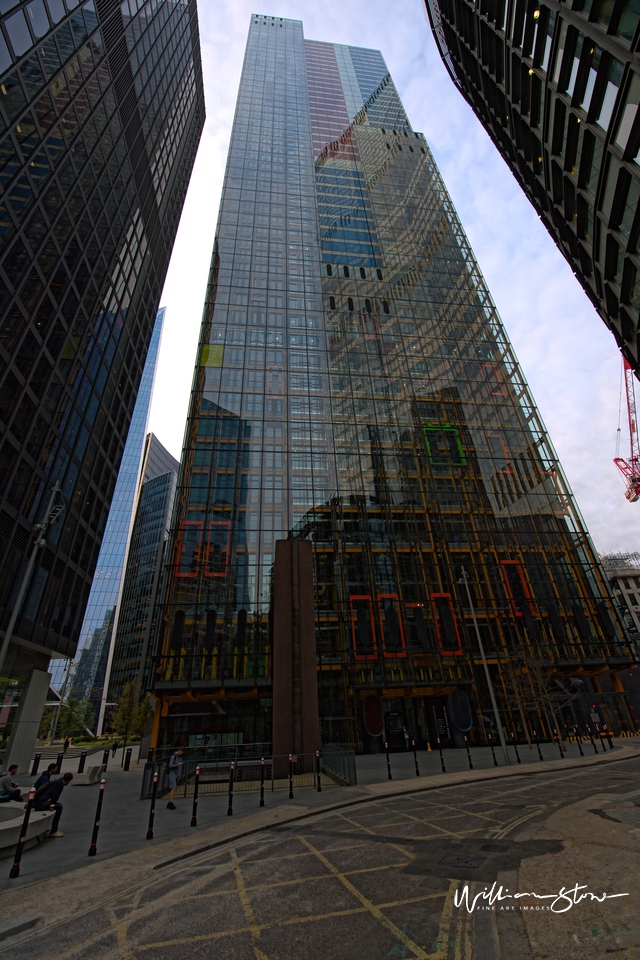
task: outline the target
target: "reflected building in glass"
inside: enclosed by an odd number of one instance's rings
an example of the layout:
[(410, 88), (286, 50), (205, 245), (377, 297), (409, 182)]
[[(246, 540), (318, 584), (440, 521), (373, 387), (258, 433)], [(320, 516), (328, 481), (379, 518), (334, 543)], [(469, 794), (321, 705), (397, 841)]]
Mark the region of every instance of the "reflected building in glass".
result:
[(157, 315), (124, 451), (81, 629), (76, 659), (70, 666), (70, 677), (65, 676), (66, 661), (52, 661), (52, 683), (58, 690), (65, 686), (65, 693), (80, 700), (91, 699), (97, 721), (101, 702), (118, 601), (121, 592), (127, 554), (139, 489), (149, 415), (166, 308), (161, 308)]
[[(0, 5), (0, 424), (0, 638), (0, 701), (6, 688), (16, 706), (2, 732), (10, 736), (5, 758), (26, 769), (48, 689), (50, 659), (74, 658), (183, 203), (204, 120), (204, 104), (196, 0), (4, 0)], [(27, 579), (35, 526), (46, 518), (52, 491), (58, 487), (61, 510), (46, 532), (46, 540)], [(14, 625), (12, 616), (24, 580), (27, 590)], [(12, 636), (6, 645), (4, 634), (12, 624)]]
[[(159, 703), (154, 734), (157, 745), (269, 742), (279, 703), (273, 700), (273, 651), (283, 639), (272, 634), (275, 541), (295, 537), (312, 541), (320, 721), (323, 742), (374, 751), (381, 744), (374, 720), (383, 712), (389, 739), (407, 727), (419, 742), (438, 736), (457, 743), (447, 703), (456, 690), (470, 698), (474, 738), (485, 738), (492, 714), (467, 597), (459, 582), (463, 568), (469, 573), (478, 622), (496, 689), (505, 691), (504, 672), (511, 658), (524, 652), (551, 665), (559, 677), (593, 678), (628, 666), (633, 657), (596, 555), (496, 310), (423, 135), (413, 130), (380, 52), (306, 40), (301, 22), (254, 15), (249, 32), (213, 256), (176, 501), (165, 598), (160, 619), (153, 688)], [(504, 727), (521, 722), (502, 697)]]
[(146, 690), (148, 657), (164, 556), (175, 492), (179, 464), (160, 442), (154, 433), (150, 433), (146, 438), (139, 491), (122, 585), (122, 594), (108, 680), (108, 703), (116, 703), (128, 682), (138, 677)]

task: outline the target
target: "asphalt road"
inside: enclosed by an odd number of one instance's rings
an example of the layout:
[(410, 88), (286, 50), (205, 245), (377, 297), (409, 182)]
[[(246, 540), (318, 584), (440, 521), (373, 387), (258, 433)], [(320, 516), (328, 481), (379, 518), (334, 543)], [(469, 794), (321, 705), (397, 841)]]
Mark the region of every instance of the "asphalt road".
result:
[[(219, 960), (327, 960), (352, 960), (413, 957), (446, 960), (527, 960), (539, 957), (599, 960), (613, 956), (630, 960), (640, 955), (637, 852), (640, 829), (640, 759), (607, 766), (477, 783), (375, 801), (273, 829), (154, 871), (152, 880), (130, 890), (124, 876), (120, 893), (44, 933), (15, 939), (0, 952), (14, 960), (36, 960), (44, 949), (53, 960), (118, 960), (215, 958)], [(563, 914), (528, 915), (519, 908), (503, 910), (469, 912), (456, 906), (455, 894), (468, 885), (472, 896), (496, 883), (515, 892), (522, 877), (545, 895), (555, 890), (565, 864), (569, 884), (577, 882), (601, 894), (605, 882), (609, 894), (629, 893), (630, 897), (578, 904)], [(65, 896), (63, 881), (51, 895)]]

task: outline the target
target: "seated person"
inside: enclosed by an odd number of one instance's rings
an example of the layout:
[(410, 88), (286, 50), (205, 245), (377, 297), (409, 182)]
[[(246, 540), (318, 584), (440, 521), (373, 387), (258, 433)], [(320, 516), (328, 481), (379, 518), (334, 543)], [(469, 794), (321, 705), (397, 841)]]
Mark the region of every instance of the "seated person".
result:
[(47, 770), (42, 772), (34, 784), (35, 789), (37, 790), (41, 787), (50, 782), (51, 778), (57, 769), (57, 763), (52, 763), (48, 765)]
[(21, 802), (23, 798), (17, 784), (12, 780), (13, 776), (17, 775), (18, 769), (18, 764), (11, 764), (5, 774), (0, 777), (0, 802), (16, 801)]
[(63, 790), (73, 779), (73, 774), (67, 771), (61, 779), (51, 780), (38, 791), (36, 795), (34, 807), (36, 811), (43, 811), (55, 807), (56, 813), (53, 820), (49, 837), (52, 838), (59, 838), (64, 837), (64, 834), (58, 830), (60, 819), (63, 809), (63, 805), (59, 802), (59, 798)]

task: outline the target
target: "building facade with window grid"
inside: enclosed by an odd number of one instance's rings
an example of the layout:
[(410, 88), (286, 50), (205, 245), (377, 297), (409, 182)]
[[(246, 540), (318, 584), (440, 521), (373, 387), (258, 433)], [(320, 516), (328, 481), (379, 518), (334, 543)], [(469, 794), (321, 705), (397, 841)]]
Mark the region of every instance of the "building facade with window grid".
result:
[(463, 0), (425, 0), (436, 42), (450, 76), (489, 134), (571, 267), (596, 310), (612, 332), (621, 351), (637, 374), (640, 367), (638, 312), (640, 308), (640, 205), (640, 113), (637, 108), (640, 101), (640, 4), (635, 0), (575, 0), (571, 3), (531, 0), (481, 0), (476, 5)]
[[(463, 566), (470, 576), (478, 619), (497, 689), (504, 692), (503, 665), (522, 648), (552, 663), (559, 674), (600, 674), (630, 663), (632, 655), (605, 577), (491, 298), (423, 135), (413, 131), (380, 52), (305, 40), (301, 22), (259, 16), (251, 21), (232, 135), (179, 479), (152, 686), (159, 703), (154, 738), (160, 746), (270, 741), (271, 737), (273, 632), (272, 608), (275, 542), (291, 536), (313, 541), (320, 718), (323, 742), (365, 749), (380, 747), (368, 723), (380, 700), (389, 737), (406, 726), (421, 744), (437, 735), (456, 741), (446, 703), (454, 690), (468, 694), (474, 718), (473, 737), (485, 738), (490, 707), (469, 605), (459, 582)], [(520, 724), (502, 698), (504, 726)]]
[(2, 674), (25, 682), (33, 665), (45, 671), (50, 656), (71, 657), (76, 647), (179, 218), (204, 119), (204, 103), (195, 0), (87, 0), (32, 0), (28, 3), (5, 0), (0, 6), (0, 289), (0, 424), (0, 625), (6, 628), (31, 548), (32, 525), (43, 517), (53, 485), (59, 484), (65, 508), (48, 535), (29, 587)]
[(76, 655), (71, 661), (53, 660), (50, 666), (53, 687), (65, 696), (70, 695), (79, 700), (91, 699), (95, 722), (99, 718), (105, 676), (114, 629), (118, 621), (118, 604), (121, 594), (127, 554), (140, 487), (146, 443), (146, 435), (165, 314), (162, 307), (158, 312), (151, 339), (121, 462), (81, 628)]
[(136, 506), (122, 589), (122, 593), (108, 685), (108, 703), (117, 702), (128, 682), (139, 677), (143, 691), (148, 687), (147, 668), (150, 662), (148, 655), (153, 636), (154, 617), (157, 610), (156, 602), (160, 586), (165, 547), (168, 537), (179, 463), (163, 446), (154, 434), (149, 434), (146, 441), (141, 484)]

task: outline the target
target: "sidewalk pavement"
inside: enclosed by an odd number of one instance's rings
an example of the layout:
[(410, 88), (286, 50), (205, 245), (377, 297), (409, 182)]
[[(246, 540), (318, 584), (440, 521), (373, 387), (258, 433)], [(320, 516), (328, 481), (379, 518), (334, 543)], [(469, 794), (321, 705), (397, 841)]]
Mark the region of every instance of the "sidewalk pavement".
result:
[[(386, 780), (386, 757), (382, 756), (358, 757), (359, 786), (324, 788), (320, 794), (310, 789), (297, 791), (295, 798), (288, 801), (286, 792), (267, 793), (265, 808), (259, 808), (257, 794), (235, 794), (233, 818), (226, 815), (227, 795), (204, 796), (199, 800), (197, 828), (190, 828), (191, 799), (177, 799), (178, 811), (167, 811), (165, 799), (158, 800), (153, 841), (145, 841), (149, 807), (148, 801), (138, 802), (142, 765), (133, 765), (128, 774), (119, 768), (120, 754), (109, 764), (96, 858), (87, 858), (98, 789), (83, 786), (67, 787), (61, 798), (65, 808), (60, 825), (66, 838), (48, 841), (24, 853), (20, 878), (8, 880), (10, 860), (0, 861), (0, 885), (2, 908), (0, 920), (45, 916), (48, 925), (85, 911), (148, 880), (156, 869), (176, 863), (198, 853), (264, 830), (336, 809), (378, 799), (480, 781), (590, 767), (640, 756), (640, 746), (623, 739), (615, 743), (615, 750), (588, 756), (514, 764), (495, 768), (488, 749), (491, 766), (478, 767), (487, 759), (473, 751), (474, 767), (448, 772), (467, 751), (443, 751), (448, 773), (439, 773), (439, 756), (427, 753), (418, 753), (421, 777), (415, 777), (412, 754), (391, 754), (391, 766), (402, 779)], [(52, 897), (50, 878), (63, 874), (64, 880)]]

